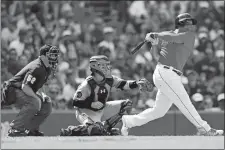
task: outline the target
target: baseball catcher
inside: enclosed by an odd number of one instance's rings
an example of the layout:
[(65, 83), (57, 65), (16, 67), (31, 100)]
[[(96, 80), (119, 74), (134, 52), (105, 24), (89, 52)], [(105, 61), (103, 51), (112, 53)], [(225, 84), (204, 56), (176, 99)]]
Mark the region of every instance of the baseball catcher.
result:
[[(76, 110), (76, 119), (82, 124), (77, 126), (70, 126), (65, 129), (61, 129), (60, 136), (81, 136), (104, 135), (119, 135), (120, 131), (114, 127), (121, 119), (124, 114), (129, 112), (132, 106), (132, 102), (128, 99), (126, 100), (122, 100), (108, 101), (109, 96), (112, 88), (123, 90), (138, 89), (143, 92), (152, 90), (153, 86), (150, 82), (145, 79), (141, 79), (140, 81), (130, 80), (125, 80), (112, 75), (111, 74), (111, 66), (108, 57), (101, 55), (90, 57), (90, 65), (91, 75), (85, 79), (78, 88), (74, 95), (73, 101), (73, 105)], [(107, 119), (103, 122), (102, 120), (103, 115)]]

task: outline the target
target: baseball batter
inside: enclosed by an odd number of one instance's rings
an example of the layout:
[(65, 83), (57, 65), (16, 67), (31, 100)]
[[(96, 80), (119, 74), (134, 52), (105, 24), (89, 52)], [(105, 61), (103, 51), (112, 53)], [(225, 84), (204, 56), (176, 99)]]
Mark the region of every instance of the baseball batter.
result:
[(122, 130), (121, 128), (122, 135), (128, 135), (128, 129), (136, 126), (140, 126), (145, 124), (151, 121), (159, 118), (164, 116), (170, 108), (172, 104), (175, 104), (191, 123), (196, 127), (198, 131), (198, 135), (205, 135), (214, 136), (223, 134), (223, 130), (216, 130), (210, 127), (208, 123), (202, 119), (193, 105), (181, 81), (181, 77), (183, 68), (189, 57), (192, 53), (194, 48), (195, 36), (195, 26), (198, 22), (190, 16), (188, 13), (184, 13), (177, 16), (175, 22), (175, 30), (157, 33), (147, 33), (145, 40), (150, 42), (154, 45), (161, 44), (160, 58), (157, 65), (153, 75), (153, 80), (158, 90), (154, 107), (146, 110), (136, 115), (125, 115), (122, 117), (123, 125)]

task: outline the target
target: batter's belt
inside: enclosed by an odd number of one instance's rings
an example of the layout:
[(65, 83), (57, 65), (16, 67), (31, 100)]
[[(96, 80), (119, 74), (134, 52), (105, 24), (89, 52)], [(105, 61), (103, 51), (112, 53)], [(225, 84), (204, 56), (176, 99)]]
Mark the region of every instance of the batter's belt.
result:
[(168, 69), (170, 69), (178, 75), (181, 76), (183, 73), (181, 71), (177, 70), (172, 67), (164, 65), (163, 66), (162, 64), (163, 68)]

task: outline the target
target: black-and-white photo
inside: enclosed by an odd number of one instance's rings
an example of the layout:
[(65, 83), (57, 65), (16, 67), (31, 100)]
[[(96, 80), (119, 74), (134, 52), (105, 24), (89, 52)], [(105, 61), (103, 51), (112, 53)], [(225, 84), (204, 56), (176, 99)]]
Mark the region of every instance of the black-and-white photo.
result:
[(93, 0), (86, 1), (70, 0), (61, 1), (45, 0), (38, 1), (34, 0), (1, 0), (1, 149), (155, 149), (224, 149), (224, 1), (145, 1), (125, 0), (121, 1)]

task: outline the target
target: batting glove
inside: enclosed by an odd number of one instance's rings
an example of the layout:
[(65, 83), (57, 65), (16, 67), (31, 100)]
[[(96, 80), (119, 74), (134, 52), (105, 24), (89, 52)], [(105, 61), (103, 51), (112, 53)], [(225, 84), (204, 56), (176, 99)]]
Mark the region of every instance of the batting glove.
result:
[(151, 42), (152, 45), (157, 45), (159, 41), (159, 40), (160, 39), (156, 38), (156, 33), (152, 32), (151, 32), (147, 34), (146, 35), (145, 40), (149, 42)]

